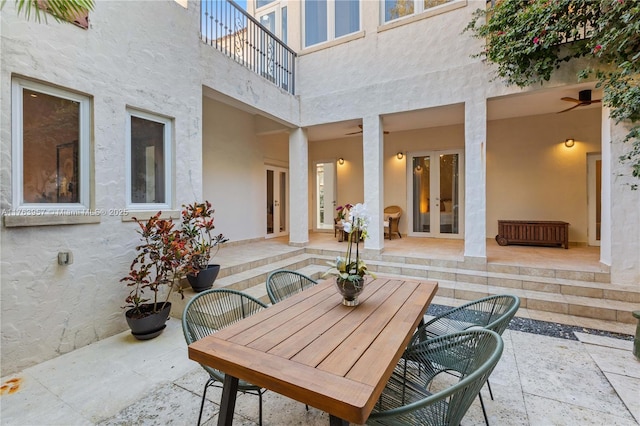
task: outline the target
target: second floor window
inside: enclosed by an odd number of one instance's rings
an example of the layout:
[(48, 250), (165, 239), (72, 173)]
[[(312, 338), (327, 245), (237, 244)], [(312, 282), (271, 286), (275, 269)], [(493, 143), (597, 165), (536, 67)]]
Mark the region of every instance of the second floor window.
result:
[(163, 117), (128, 109), (127, 161), (128, 165), (127, 194), (128, 206), (135, 208), (170, 207), (171, 195), (171, 179), (172, 125), (171, 120)]
[(304, 17), (304, 46), (308, 47), (331, 40), (356, 32), (360, 30), (360, 0), (305, 0), (303, 9)]
[(407, 16), (423, 12), (427, 10), (456, 0), (382, 0), (384, 22), (388, 22)]

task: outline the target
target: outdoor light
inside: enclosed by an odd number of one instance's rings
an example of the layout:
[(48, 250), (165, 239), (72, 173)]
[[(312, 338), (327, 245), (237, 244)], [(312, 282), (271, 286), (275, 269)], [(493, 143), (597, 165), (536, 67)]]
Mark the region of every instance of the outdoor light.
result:
[(564, 145), (568, 148), (573, 147), (575, 143), (575, 140), (572, 138), (570, 138), (565, 140)]
[(342, 157), (338, 159), (338, 163), (341, 165), (343, 165), (345, 160), (344, 161), (344, 157), (343, 159)]
[(398, 152), (396, 156), (398, 160), (402, 160), (404, 155), (403, 154), (402, 152)]

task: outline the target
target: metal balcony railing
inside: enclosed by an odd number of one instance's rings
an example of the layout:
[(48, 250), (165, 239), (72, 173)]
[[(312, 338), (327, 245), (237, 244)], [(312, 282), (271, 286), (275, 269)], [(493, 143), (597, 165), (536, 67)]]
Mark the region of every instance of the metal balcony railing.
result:
[(201, 5), (201, 37), (204, 42), (216, 48), (231, 58), (285, 90), (291, 94), (295, 94), (295, 61), (296, 53), (271, 32), (251, 16), (232, 0), (202, 0)]

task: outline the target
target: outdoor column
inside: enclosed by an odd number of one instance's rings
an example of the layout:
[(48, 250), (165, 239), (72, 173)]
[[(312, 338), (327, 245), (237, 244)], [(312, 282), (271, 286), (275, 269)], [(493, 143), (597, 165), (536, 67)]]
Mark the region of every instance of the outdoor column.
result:
[(623, 142), (631, 127), (630, 123), (617, 123), (609, 117), (609, 111), (603, 108), (602, 125), (602, 175), (601, 257), (601, 262), (610, 265), (611, 282), (616, 284), (637, 285), (640, 279), (640, 221), (637, 216), (640, 209), (640, 190), (631, 189), (636, 185), (640, 184), (640, 180), (632, 175), (632, 169), (629, 162), (621, 162), (619, 158), (628, 154), (632, 147), (630, 142)]
[(289, 190), (290, 194), (289, 211), (289, 216), (290, 230), (289, 241), (291, 245), (300, 246), (308, 245), (309, 240), (309, 225), (308, 220), (309, 216), (308, 205), (309, 194), (308, 191), (308, 141), (306, 131), (300, 127), (291, 131), (289, 137)]
[(483, 94), (479, 94), (465, 102), (465, 181), (464, 230), (464, 251), (465, 261), (476, 259), (486, 264), (486, 192), (486, 159), (487, 117), (486, 100)]
[(365, 239), (364, 249), (380, 251), (383, 247), (383, 239), (384, 235), (382, 215), (384, 199), (383, 182), (384, 177), (383, 162), (383, 131), (381, 119), (378, 115), (363, 117), (363, 164), (364, 198), (365, 203), (371, 216), (371, 223), (368, 230), (369, 238)]

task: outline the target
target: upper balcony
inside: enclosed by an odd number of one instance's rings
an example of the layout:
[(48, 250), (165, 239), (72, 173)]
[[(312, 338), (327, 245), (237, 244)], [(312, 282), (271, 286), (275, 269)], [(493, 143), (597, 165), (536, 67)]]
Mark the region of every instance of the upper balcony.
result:
[(202, 0), (201, 5), (201, 39), (206, 43), (216, 48), (234, 60), (293, 95), (295, 91), (295, 61), (296, 53), (270, 31), (232, 0)]

